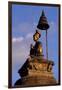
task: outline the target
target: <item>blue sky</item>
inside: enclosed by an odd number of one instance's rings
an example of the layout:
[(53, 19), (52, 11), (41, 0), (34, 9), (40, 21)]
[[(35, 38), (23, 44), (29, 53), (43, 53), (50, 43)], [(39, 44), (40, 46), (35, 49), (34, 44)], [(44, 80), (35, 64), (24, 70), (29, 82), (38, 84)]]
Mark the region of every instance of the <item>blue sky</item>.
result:
[[(34, 44), (32, 37), (32, 36), (35, 32), (38, 22), (42, 12), (43, 9), (44, 11), (46, 16), (49, 24), (50, 26), (50, 28), (48, 30), (48, 56), (49, 60), (53, 60), (55, 64), (55, 66), (53, 68), (54, 75), (57, 81), (58, 79), (58, 9), (59, 11), (58, 7), (44, 6), (37, 6), (21, 5), (14, 5), (16, 4), (12, 5), (12, 85), (14, 85), (15, 81), (20, 78), (18, 74), (18, 70), (23, 64), (25, 62), (29, 55), (30, 45), (32, 43)], [(40, 41), (42, 42), (43, 46), (43, 50), (44, 58), (46, 58), (46, 48), (45, 43), (46, 45), (45, 38), (45, 31), (39, 31), (41, 32), (41, 36)]]

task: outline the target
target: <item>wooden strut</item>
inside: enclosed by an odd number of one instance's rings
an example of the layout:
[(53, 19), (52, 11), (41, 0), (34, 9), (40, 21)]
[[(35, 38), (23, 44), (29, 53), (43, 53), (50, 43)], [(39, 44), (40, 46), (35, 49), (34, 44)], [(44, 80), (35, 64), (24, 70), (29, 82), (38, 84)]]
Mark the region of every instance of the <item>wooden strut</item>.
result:
[(47, 29), (46, 32), (46, 57), (48, 61), (48, 47), (47, 36)]

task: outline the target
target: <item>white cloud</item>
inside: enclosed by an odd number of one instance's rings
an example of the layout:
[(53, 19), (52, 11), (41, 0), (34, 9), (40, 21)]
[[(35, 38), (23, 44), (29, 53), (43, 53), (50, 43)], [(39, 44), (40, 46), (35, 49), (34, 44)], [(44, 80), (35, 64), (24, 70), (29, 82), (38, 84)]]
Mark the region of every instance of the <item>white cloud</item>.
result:
[(27, 40), (29, 38), (31, 38), (33, 37), (33, 33), (28, 33), (26, 36)]
[(12, 42), (20, 42), (24, 40), (24, 39), (25, 38), (21, 37), (16, 38), (16, 37), (12, 39)]
[(15, 42), (21, 42), (25, 39), (28, 40), (29, 38), (32, 39), (33, 35), (32, 31), (31, 33), (29, 33), (24, 37), (16, 37), (12, 38), (12, 42), (14, 43)]
[(24, 61), (28, 58), (30, 48), (30, 44), (34, 42), (33, 41), (32, 37), (33, 33), (31, 33), (33, 32), (29, 33), (24, 37), (17, 37), (19, 38), (16, 37), (12, 39), (12, 57), (13, 65), (16, 65), (16, 63), (20, 63), (19, 64)]

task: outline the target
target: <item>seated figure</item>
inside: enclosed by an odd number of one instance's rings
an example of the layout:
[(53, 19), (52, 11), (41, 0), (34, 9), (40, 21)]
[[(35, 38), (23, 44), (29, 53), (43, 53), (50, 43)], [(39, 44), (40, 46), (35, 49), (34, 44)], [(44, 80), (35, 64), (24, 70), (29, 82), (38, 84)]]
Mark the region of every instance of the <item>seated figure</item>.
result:
[(35, 55), (38, 56), (38, 55), (42, 55), (43, 51), (41, 42), (39, 41), (37, 41), (34, 47), (35, 51)]
[(38, 56), (42, 55), (43, 51), (41, 42), (39, 41), (37, 41), (34, 46), (31, 44), (30, 52), (30, 56)]

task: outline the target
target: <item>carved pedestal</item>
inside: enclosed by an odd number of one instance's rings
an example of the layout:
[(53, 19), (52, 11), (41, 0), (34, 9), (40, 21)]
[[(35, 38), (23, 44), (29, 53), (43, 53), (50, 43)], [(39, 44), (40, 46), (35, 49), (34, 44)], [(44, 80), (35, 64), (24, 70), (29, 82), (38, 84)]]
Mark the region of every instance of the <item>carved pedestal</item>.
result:
[(24, 64), (21, 69), (20, 68), (18, 72), (21, 77), (21, 79), (14, 84), (17, 85), (21, 85), (22, 87), (25, 86), (37, 86), (42, 85), (40, 86), (47, 85), (52, 85), (57, 84), (56, 80), (55, 80), (52, 70), (52, 66), (53, 68), (54, 62), (53, 61), (43, 60), (35, 60), (37, 59), (31, 60), (27, 59), (27, 60)]

